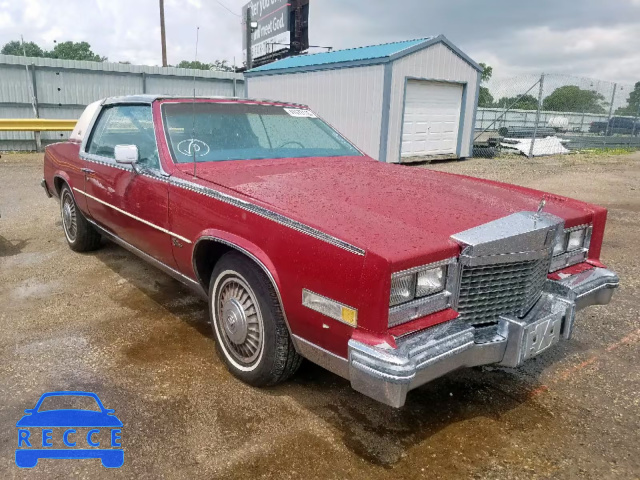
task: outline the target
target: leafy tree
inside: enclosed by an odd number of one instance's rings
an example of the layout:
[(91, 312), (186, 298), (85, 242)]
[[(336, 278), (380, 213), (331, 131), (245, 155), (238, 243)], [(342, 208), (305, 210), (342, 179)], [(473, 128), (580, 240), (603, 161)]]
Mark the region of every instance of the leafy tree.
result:
[(487, 87), (480, 87), (479, 91), (478, 104), (479, 107), (492, 107), (493, 105), (494, 99)]
[(543, 100), (543, 109), (548, 111), (569, 112), (594, 113), (599, 114), (606, 113), (605, 105), (607, 105), (604, 96), (595, 91), (581, 89), (577, 86), (573, 85), (561, 86), (555, 90), (547, 97)]
[(215, 60), (211, 65), (211, 70), (231, 72), (235, 70), (232, 66), (228, 65), (228, 61), (226, 60)]
[(537, 110), (538, 106), (538, 100), (534, 97), (532, 95), (526, 94), (519, 99), (520, 95), (512, 97), (504, 97), (500, 98), (496, 104), (497, 107), (502, 108), (509, 108), (525, 110)]
[(210, 64), (205, 63), (198, 61), (191, 61), (183, 60), (176, 66), (179, 68), (200, 69), (198, 70), (210, 70)]
[(52, 51), (46, 52), (47, 57), (59, 59), (78, 60), (102, 62), (107, 61), (107, 57), (101, 56), (93, 52), (89, 43), (85, 42), (77, 42), (67, 41), (65, 42), (57, 43)]
[(493, 71), (492, 67), (484, 63), (479, 63), (479, 65), (483, 70), (481, 76), (481, 80), (482, 82), (486, 82), (490, 80), (492, 76), (492, 71)]
[(640, 81), (635, 84), (634, 90), (630, 93), (627, 106), (625, 107), (621, 107), (616, 110), (616, 115), (622, 115), (635, 116), (639, 114), (640, 110)]
[(191, 61), (183, 60), (176, 66), (179, 68), (187, 68), (204, 70), (225, 71), (233, 71), (233, 68), (227, 64), (227, 60), (216, 60), (212, 63), (206, 63), (198, 61)]
[[(493, 105), (494, 99), (490, 92), (488, 88), (481, 86), (479, 90), (478, 107), (492, 107)], [(484, 63), (479, 63), (479, 65), (483, 70), (481, 74), (481, 83), (489, 81), (492, 75), (492, 67), (487, 65)]]
[(9, 55), (24, 56), (26, 51), (26, 56), (31, 57), (41, 57), (45, 56), (44, 50), (34, 42), (25, 42), (24, 45), (19, 41), (13, 41), (9, 42), (4, 45), (0, 51), (0, 53)]

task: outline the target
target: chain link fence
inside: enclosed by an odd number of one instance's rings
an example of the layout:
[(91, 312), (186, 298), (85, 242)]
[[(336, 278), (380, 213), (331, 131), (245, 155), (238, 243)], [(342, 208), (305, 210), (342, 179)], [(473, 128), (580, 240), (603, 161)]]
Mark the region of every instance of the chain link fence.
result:
[(570, 153), (574, 151), (590, 151), (602, 149), (640, 149), (640, 81), (634, 85), (608, 82), (559, 74), (543, 74), (483, 82), (480, 89), (474, 139), (474, 156), (490, 158), (500, 155), (519, 154), (527, 157)]

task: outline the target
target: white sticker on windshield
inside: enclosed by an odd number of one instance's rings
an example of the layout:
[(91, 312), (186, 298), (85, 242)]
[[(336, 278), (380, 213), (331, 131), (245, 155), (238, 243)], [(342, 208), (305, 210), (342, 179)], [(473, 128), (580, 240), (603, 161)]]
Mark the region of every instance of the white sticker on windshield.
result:
[(311, 111), (307, 109), (291, 108), (284, 108), (285, 111), (290, 115), (294, 117), (313, 118), (317, 118), (317, 116)]

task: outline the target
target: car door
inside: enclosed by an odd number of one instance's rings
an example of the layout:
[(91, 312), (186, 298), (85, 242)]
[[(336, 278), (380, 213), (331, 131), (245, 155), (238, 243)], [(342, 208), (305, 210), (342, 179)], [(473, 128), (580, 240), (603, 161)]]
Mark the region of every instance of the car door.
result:
[[(118, 237), (168, 266), (175, 266), (168, 229), (168, 187), (167, 176), (161, 171), (152, 119), (151, 104), (114, 104), (103, 108), (97, 119), (82, 156), (85, 163), (85, 194), (90, 215), (95, 222)], [(133, 166), (115, 162), (114, 154), (116, 145), (137, 145), (140, 159)]]

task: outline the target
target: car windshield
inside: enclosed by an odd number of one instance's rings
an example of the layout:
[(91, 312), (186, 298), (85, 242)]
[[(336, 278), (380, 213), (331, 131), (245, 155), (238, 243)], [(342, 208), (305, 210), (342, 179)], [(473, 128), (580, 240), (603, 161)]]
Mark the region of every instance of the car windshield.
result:
[(164, 103), (163, 108), (163, 119), (170, 150), (174, 161), (178, 163), (199, 162), (208, 162), (237, 160), (314, 157), (333, 157), (358, 156), (362, 154), (338, 133), (317, 117), (310, 110), (290, 107), (234, 103), (194, 102), (183, 102), (179, 103)]
[(38, 409), (38, 412), (65, 409), (73, 409), (95, 411), (100, 412), (101, 410), (94, 397), (82, 395), (55, 395), (45, 397)]

